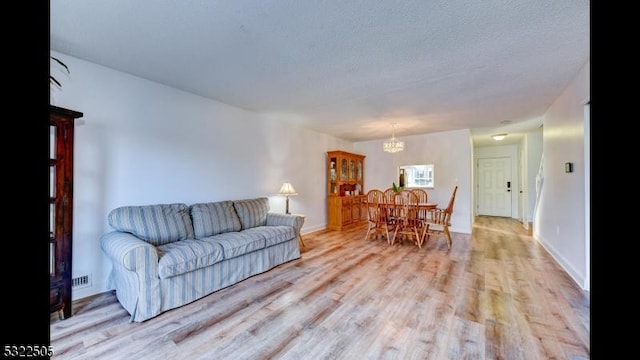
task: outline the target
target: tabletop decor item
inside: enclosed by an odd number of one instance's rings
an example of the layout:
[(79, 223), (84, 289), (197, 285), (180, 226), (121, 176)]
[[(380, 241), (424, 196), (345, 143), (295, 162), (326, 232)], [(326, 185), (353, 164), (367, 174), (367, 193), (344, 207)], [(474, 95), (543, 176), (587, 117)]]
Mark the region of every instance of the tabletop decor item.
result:
[(279, 193), (286, 196), (286, 209), (285, 213), (290, 215), (289, 206), (289, 196), (298, 194), (294, 188), (289, 182), (285, 182), (282, 186)]
[(392, 184), (392, 188), (395, 193), (398, 193), (402, 191), (403, 189), (403, 187), (401, 186), (397, 186), (394, 181)]

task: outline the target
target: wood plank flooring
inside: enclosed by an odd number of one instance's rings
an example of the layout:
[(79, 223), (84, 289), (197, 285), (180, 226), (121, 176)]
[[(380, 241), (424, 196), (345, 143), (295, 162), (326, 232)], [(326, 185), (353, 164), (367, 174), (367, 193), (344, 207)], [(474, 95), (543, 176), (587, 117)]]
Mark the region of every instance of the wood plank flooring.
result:
[(582, 291), (543, 248), (513, 219), (480, 216), (476, 218), (471, 235), (453, 233), (453, 247), (448, 251), (444, 237), (430, 238), (421, 249), (407, 241), (389, 247), (385, 239), (364, 240), (366, 224), (342, 232), (326, 230), (305, 235), (302, 257), (142, 323), (130, 323), (128, 314), (118, 303), (112, 291), (76, 301), (73, 307), (74, 316), (62, 321), (51, 315), (50, 335), (55, 359), (412, 359), (590, 359), (590, 294)]

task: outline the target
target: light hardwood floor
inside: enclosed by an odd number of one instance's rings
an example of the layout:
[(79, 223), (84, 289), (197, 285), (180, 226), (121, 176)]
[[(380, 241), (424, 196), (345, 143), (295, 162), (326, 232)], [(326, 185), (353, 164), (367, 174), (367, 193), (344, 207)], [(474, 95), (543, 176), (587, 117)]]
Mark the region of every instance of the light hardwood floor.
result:
[(480, 216), (476, 218), (471, 235), (454, 233), (452, 250), (447, 250), (445, 238), (429, 239), (421, 249), (407, 241), (390, 247), (382, 238), (365, 241), (366, 225), (343, 231), (321, 231), (306, 235), (302, 257), (142, 323), (129, 323), (129, 316), (110, 291), (74, 302), (73, 316), (61, 321), (51, 315), (50, 335), (55, 359), (412, 359), (590, 359), (590, 294), (582, 291), (539, 244), (528, 235), (519, 222), (511, 219)]

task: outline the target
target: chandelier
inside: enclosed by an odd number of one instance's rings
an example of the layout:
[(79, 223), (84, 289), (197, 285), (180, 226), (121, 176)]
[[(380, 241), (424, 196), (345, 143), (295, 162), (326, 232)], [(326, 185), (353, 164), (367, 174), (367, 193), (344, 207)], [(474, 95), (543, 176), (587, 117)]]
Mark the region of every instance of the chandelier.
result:
[(394, 153), (405, 150), (404, 149), (404, 142), (402, 141), (398, 141), (395, 137), (395, 123), (393, 123), (392, 126), (392, 136), (389, 140), (384, 142), (383, 145), (383, 150), (386, 152)]

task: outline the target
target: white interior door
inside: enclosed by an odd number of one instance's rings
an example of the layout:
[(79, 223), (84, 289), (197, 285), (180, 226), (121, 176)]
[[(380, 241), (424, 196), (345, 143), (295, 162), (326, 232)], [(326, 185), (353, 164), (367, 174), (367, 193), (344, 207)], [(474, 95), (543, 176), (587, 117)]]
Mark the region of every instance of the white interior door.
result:
[(499, 158), (486, 158), (478, 159), (477, 170), (478, 168), (478, 215), (484, 215), (512, 217), (512, 190), (514, 186), (512, 179), (511, 157), (501, 157)]

